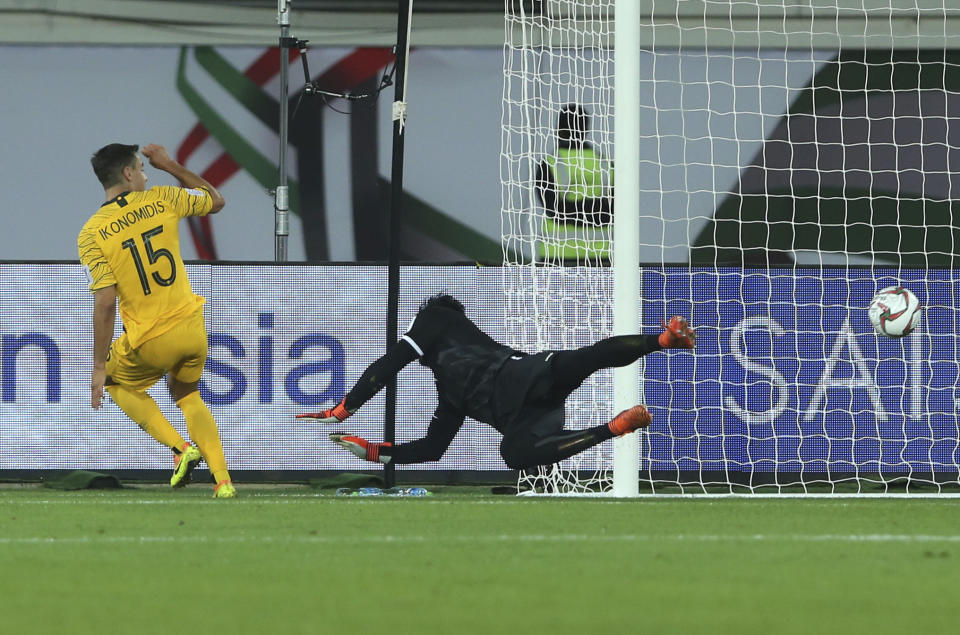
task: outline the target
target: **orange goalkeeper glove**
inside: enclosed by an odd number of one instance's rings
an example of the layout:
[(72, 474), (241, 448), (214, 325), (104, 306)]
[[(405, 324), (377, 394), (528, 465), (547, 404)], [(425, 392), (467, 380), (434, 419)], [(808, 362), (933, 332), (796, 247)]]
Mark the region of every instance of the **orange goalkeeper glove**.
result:
[(345, 398), (338, 404), (330, 409), (315, 413), (309, 413), (297, 414), (295, 418), (301, 418), (314, 419), (324, 423), (335, 423), (343, 421), (353, 414), (356, 410), (348, 410), (345, 405)]
[(382, 448), (388, 448), (392, 446), (391, 442), (378, 443), (370, 442), (360, 437), (343, 433), (333, 433), (328, 436), (334, 443), (346, 449), (361, 459), (373, 462), (388, 463), (391, 457), (385, 456), (380, 454)]

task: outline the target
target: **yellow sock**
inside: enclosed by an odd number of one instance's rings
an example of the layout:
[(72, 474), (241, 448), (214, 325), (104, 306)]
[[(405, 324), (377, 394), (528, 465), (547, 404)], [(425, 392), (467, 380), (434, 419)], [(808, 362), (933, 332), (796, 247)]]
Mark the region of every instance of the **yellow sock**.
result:
[(107, 389), (113, 400), (129, 418), (139, 425), (143, 430), (160, 443), (172, 449), (180, 450), (186, 442), (161, 412), (153, 399), (148, 394), (130, 389), (119, 385), (110, 385)]
[(177, 406), (183, 411), (189, 434), (191, 438), (203, 455), (209, 468), (217, 482), (230, 479), (217, 427), (211, 412), (201, 398), (197, 390), (177, 401)]

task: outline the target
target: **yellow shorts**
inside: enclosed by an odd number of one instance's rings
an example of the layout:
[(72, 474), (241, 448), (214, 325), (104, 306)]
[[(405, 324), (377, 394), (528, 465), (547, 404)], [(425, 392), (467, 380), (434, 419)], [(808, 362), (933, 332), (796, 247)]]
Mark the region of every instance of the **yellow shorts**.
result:
[(112, 343), (106, 365), (107, 375), (113, 382), (138, 391), (146, 391), (167, 373), (180, 382), (189, 383), (199, 381), (203, 371), (208, 351), (208, 343), (203, 310), (201, 306), (194, 314), (178, 323), (168, 331), (145, 342), (137, 349), (131, 348), (126, 332)]

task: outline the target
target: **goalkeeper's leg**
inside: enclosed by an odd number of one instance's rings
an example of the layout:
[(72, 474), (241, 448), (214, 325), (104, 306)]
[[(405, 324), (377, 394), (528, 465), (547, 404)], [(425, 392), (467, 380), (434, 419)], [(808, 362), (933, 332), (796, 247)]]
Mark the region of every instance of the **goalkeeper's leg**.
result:
[(627, 335), (610, 337), (579, 349), (557, 352), (552, 364), (552, 372), (554, 388), (549, 397), (555, 400), (563, 399), (579, 387), (587, 377), (604, 368), (625, 366), (652, 352), (673, 348), (690, 349), (694, 347), (696, 338), (695, 332), (689, 326), (686, 319), (680, 316), (673, 316), (670, 321), (663, 324), (664, 331), (657, 335)]
[(551, 369), (554, 386), (548, 399), (556, 401), (561, 400), (578, 388), (588, 376), (604, 368), (625, 366), (648, 354), (662, 349), (658, 335), (637, 335), (616, 336), (603, 339), (593, 344), (577, 349), (557, 352), (552, 364)]
[(608, 423), (577, 431), (563, 430), (564, 420), (564, 409), (561, 405), (529, 423), (521, 421), (517, 429), (506, 434), (501, 442), (500, 454), (510, 469), (527, 469), (541, 465), (550, 465), (571, 457), (616, 436), (621, 436), (649, 426), (653, 418), (644, 405), (637, 405), (620, 413)]

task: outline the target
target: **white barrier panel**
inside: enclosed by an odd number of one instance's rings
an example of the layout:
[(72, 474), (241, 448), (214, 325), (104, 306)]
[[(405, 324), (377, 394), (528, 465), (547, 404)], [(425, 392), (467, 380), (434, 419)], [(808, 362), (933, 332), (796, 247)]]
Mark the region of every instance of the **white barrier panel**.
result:
[[(235, 470), (354, 470), (370, 466), (331, 444), (326, 436), (334, 427), (294, 420), (294, 413), (319, 410), (338, 402), (369, 363), (384, 353), (388, 270), (382, 266), (322, 266), (188, 265), (194, 290), (208, 298), (206, 316), (211, 348), (200, 390), (217, 420), (229, 466)], [(48, 469), (170, 469), (171, 453), (148, 437), (110, 401), (100, 412), (90, 409), (89, 398), (92, 340), (92, 299), (80, 264), (0, 264), (0, 468), (7, 470)], [(482, 327), (501, 341), (503, 328), (500, 269), (453, 266), (405, 268), (402, 276), (400, 332), (404, 330), (424, 297), (444, 290), (459, 296)], [(431, 373), (415, 363), (402, 372), (398, 386), (397, 440), (411, 440), (424, 434), (436, 403)], [(497, 449), (501, 436), (487, 426), (468, 421), (441, 462), (410, 467), (418, 469), (505, 470)], [(339, 429), (377, 440), (382, 439), (384, 401), (382, 392)], [(175, 426), (186, 436), (182, 416), (160, 381), (150, 392)]]

